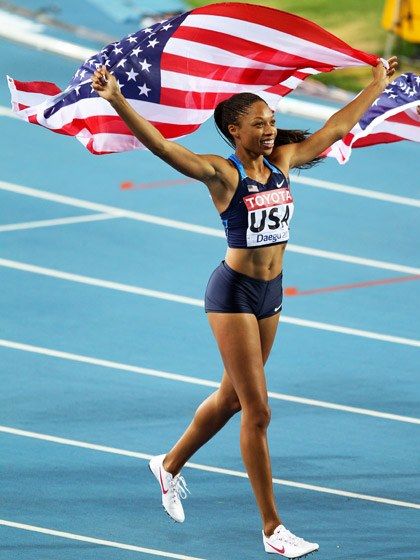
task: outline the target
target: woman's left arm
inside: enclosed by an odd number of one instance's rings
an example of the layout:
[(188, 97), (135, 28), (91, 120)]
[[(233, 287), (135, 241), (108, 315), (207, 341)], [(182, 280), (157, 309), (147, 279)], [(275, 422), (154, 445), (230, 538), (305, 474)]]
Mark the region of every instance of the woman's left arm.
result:
[(286, 166), (290, 169), (308, 163), (319, 155), (336, 141), (344, 137), (362, 117), (376, 99), (390, 82), (398, 64), (397, 57), (393, 56), (388, 61), (389, 67), (388, 71), (380, 61), (372, 70), (373, 78), (371, 82), (354, 100), (330, 117), (322, 128), (301, 142), (279, 146), (275, 148), (270, 158), (273, 163), (278, 162), (283, 170)]

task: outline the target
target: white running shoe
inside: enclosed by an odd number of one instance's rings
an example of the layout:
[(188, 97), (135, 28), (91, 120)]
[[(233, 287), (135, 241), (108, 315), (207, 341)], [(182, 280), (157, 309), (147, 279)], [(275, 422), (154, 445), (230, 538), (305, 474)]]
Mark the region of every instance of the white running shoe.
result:
[(285, 528), (283, 525), (279, 525), (271, 536), (267, 537), (262, 531), (265, 551), (269, 553), (273, 553), (291, 559), (301, 558), (319, 549), (319, 545), (316, 543), (312, 543), (308, 542), (303, 539), (296, 536)]
[(185, 516), (181, 500), (186, 498), (189, 492), (184, 478), (179, 474), (174, 477), (163, 468), (163, 461), (165, 457), (165, 454), (153, 457), (149, 463), (149, 468), (159, 483), (160, 485), (162, 496), (162, 505), (169, 516), (175, 521), (181, 523), (185, 521)]

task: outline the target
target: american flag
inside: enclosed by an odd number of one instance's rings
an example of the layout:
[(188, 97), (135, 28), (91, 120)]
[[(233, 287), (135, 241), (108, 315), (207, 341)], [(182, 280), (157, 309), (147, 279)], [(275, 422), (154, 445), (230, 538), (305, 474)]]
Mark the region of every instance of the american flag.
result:
[(201, 7), (132, 34), (106, 47), (86, 61), (76, 72), (66, 89), (62, 92), (55, 84), (43, 82), (21, 82), (8, 77), (14, 112), (24, 120), (47, 128), (58, 133), (76, 136), (91, 153), (98, 154), (125, 151), (143, 147), (108, 103), (92, 89), (90, 78), (96, 68), (105, 65), (116, 77), (122, 92), (137, 112), (154, 124), (166, 138), (173, 139), (192, 133), (211, 116), (217, 103), (235, 93), (246, 91), (259, 93), (274, 109), (281, 97), (293, 91), (307, 76), (343, 67), (377, 64), (377, 57), (355, 49), (315, 24), (298, 16), (270, 8), (242, 3), (229, 2)]
[(390, 143), (405, 140), (420, 142), (420, 76), (411, 73), (407, 73), (400, 76), (392, 82), (374, 102), (362, 118), (344, 138), (336, 142), (322, 154), (326, 156), (335, 157), (340, 164), (346, 163), (350, 157), (352, 148), (364, 147), (384, 143)]

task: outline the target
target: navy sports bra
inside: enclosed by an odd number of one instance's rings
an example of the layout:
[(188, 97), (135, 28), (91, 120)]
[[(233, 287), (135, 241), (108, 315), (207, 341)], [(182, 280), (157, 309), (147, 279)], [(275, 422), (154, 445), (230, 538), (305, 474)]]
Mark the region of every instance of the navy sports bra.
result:
[(264, 158), (265, 165), (271, 170), (271, 174), (266, 184), (262, 184), (247, 176), (243, 164), (234, 153), (229, 157), (239, 172), (239, 183), (234, 195), (227, 209), (220, 214), (225, 231), (229, 248), (238, 248), (257, 247), (285, 243), (289, 240), (289, 225), (294, 209), (293, 199), (289, 187), (288, 180), (281, 171)]

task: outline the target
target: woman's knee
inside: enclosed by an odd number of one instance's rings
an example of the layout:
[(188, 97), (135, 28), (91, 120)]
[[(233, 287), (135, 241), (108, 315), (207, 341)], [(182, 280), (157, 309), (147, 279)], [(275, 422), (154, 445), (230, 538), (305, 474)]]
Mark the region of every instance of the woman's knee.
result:
[(254, 404), (248, 407), (243, 407), (242, 419), (242, 423), (247, 426), (259, 429), (265, 429), (269, 426), (271, 418), (271, 410), (268, 403), (261, 403), (259, 404)]
[(232, 415), (238, 413), (241, 409), (241, 405), (239, 400), (236, 394), (224, 394), (219, 391), (218, 398), (218, 404), (221, 409), (226, 412)]

